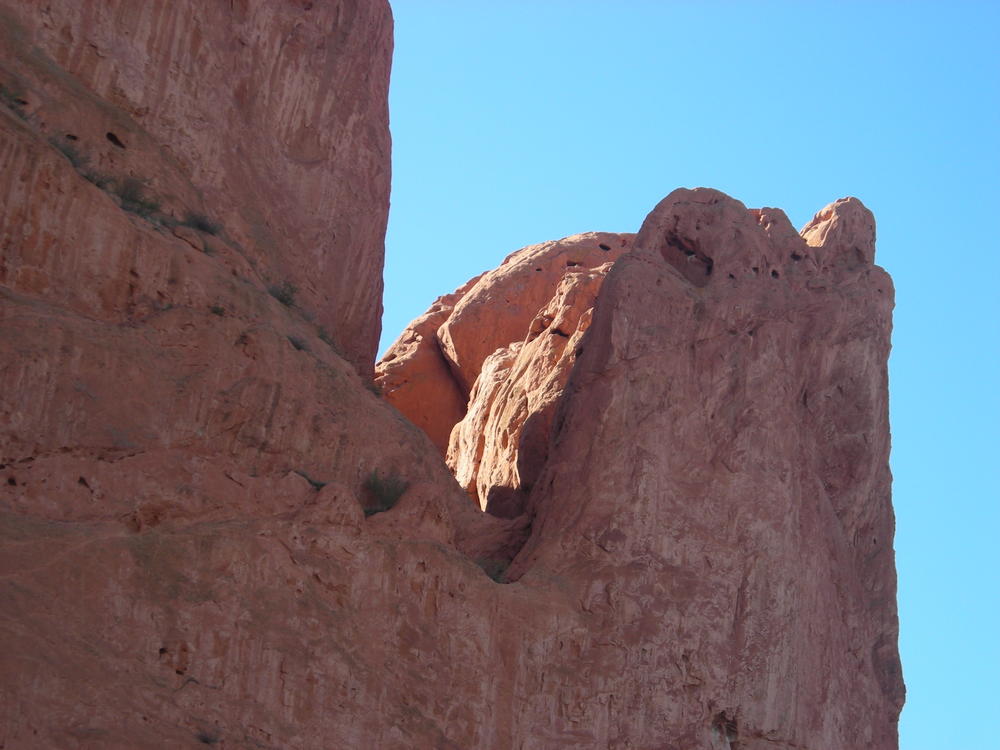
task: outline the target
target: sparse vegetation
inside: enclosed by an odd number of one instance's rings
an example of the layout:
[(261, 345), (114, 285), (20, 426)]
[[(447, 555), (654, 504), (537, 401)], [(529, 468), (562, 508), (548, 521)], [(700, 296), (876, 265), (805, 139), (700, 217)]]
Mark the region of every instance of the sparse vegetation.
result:
[(301, 351), (310, 351), (307, 342), (302, 338), (289, 335), (291, 336), (287, 336), (288, 340), (295, 349)]
[(53, 136), (49, 139), (49, 143), (59, 151), (69, 160), (73, 167), (82, 173), (89, 166), (89, 157), (85, 154), (70, 140), (64, 137)]
[(87, 180), (102, 190), (106, 191), (110, 191), (114, 183), (114, 179), (107, 175), (91, 170), (83, 169), (80, 174)]
[(114, 191), (121, 200), (121, 208), (144, 218), (148, 218), (161, 207), (159, 201), (147, 195), (145, 185), (137, 178), (129, 177), (116, 184)]
[(291, 283), (286, 281), (279, 284), (273, 284), (268, 286), (267, 290), (269, 294), (286, 307), (290, 307), (294, 306), (295, 298), (297, 291), (297, 287)]
[(22, 120), (28, 119), (24, 109), (28, 102), (23, 97), (22, 93), (2, 85), (0, 85), (0, 101)]
[(364, 509), (365, 516), (370, 516), (393, 508), (410, 484), (393, 472), (382, 477), (376, 469), (365, 480), (364, 487), (370, 497), (370, 502)]
[(203, 214), (195, 212), (187, 212), (184, 219), (178, 223), (182, 226), (186, 226), (211, 235), (219, 235), (223, 229), (219, 223), (213, 221)]
[(505, 583), (505, 575), (510, 563), (506, 560), (491, 558), (478, 558), (475, 562), (487, 575), (493, 581), (499, 583)]
[(221, 737), (215, 732), (204, 730), (202, 730), (196, 733), (196, 738), (200, 743), (208, 745), (213, 745), (218, 743)]

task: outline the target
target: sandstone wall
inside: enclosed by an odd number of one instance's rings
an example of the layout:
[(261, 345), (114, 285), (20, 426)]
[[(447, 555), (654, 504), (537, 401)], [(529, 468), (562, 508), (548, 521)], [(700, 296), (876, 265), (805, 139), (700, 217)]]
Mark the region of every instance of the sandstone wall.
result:
[[(676, 190), (650, 214), (636, 240), (636, 248), (614, 266), (605, 284), (556, 420), (549, 460), (531, 495), (532, 536), (507, 575), (522, 582), (561, 580), (591, 616), (594, 632), (613, 631), (616, 637), (587, 645), (580, 657), (600, 676), (588, 695), (612, 695), (619, 717), (605, 737), (642, 738), (641, 747), (669, 737), (680, 747), (793, 748), (896, 747), (896, 721), (904, 696), (896, 647), (897, 632), (886, 375), (894, 289), (884, 270), (872, 265), (875, 226), (870, 213), (855, 199), (840, 200), (820, 213), (799, 238), (778, 209), (751, 210), (715, 190)], [(582, 723), (599, 723), (606, 710), (592, 703)]]
[[(777, 210), (752, 211), (714, 191), (676, 191), (651, 214), (628, 254), (628, 235), (581, 235), (529, 249), (437, 305), (406, 334), (399, 363), (427, 361), (420, 392), (445, 415), (428, 437), (365, 386), (376, 339), (388, 166), (385, 96), (391, 19), (384, 2), (0, 2), (0, 648), (0, 747), (415, 748), (892, 748), (903, 691), (897, 660), (885, 376), (893, 287), (874, 260), (874, 222), (853, 198), (829, 206), (799, 236)], [(476, 466), (474, 486), (496, 515), (477, 510), (441, 460), (442, 433), (455, 431)], [(383, 383), (418, 383), (386, 368)]]
[(0, 83), (3, 87), (4, 142), (0, 144), (4, 187), (1, 284), (33, 295), (83, 294), (75, 274), (85, 272), (115, 290), (91, 289), (102, 296), (99, 315), (111, 316), (134, 296), (155, 292), (128, 275), (111, 234), (89, 214), (50, 210), (40, 198), (49, 195), (34, 154), (45, 149), (65, 153), (78, 172), (99, 186), (90, 200), (116, 200), (126, 180), (138, 181), (146, 203), (159, 202), (150, 219), (168, 225), (195, 215), (214, 227), (220, 254), (233, 255), (241, 279), (259, 288), (294, 289), (294, 304), (323, 328), (361, 372), (369, 374), (380, 332), (383, 247), (390, 179), (390, 144), (386, 101), (392, 44), (390, 13), (386, 1), (268, 2), (261, 0), (60, 2), (0, 2)]

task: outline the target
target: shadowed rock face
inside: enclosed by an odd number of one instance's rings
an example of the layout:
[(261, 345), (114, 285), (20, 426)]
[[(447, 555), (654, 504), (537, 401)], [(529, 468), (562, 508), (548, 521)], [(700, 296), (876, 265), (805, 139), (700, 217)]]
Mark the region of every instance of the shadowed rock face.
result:
[[(195, 748), (565, 748), (892, 749), (903, 692), (897, 652), (885, 382), (893, 286), (873, 261), (875, 222), (860, 202), (848, 198), (823, 209), (799, 236), (778, 209), (749, 210), (716, 190), (675, 191), (650, 214), (639, 235), (586, 234), (526, 249), (439, 303), (405, 332), (379, 373), (390, 399), (416, 393), (446, 416), (413, 426), (358, 377), (375, 345), (388, 158), (385, 101), (391, 16), (382, 2), (16, 3), (0, 0), (0, 630), (0, 747)], [(477, 510), (441, 460), (451, 434), (455, 470), (492, 513)]]

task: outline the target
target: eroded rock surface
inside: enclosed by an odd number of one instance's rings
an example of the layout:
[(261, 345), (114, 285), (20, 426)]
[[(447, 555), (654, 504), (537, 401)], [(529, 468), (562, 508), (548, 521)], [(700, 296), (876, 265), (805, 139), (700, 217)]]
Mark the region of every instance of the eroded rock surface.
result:
[[(84, 208), (88, 202), (120, 202), (127, 191), (133, 212), (170, 227), (180, 221), (195, 225), (178, 229), (184, 239), (228, 259), (242, 278), (260, 289), (272, 288), (312, 317), (362, 373), (370, 374), (380, 330), (383, 250), (390, 179), (390, 143), (386, 100), (392, 43), (392, 21), (386, 1), (349, 0), (333, 3), (248, 1), (144, 3), (121, 0), (98, 2), (0, 2), (0, 79), (4, 138), (0, 146), (0, 170), (4, 176), (5, 254), (0, 283), (16, 291), (93, 297), (86, 313), (107, 316), (138, 298), (149, 297), (162, 304), (179, 303), (159, 279), (128, 275), (129, 255)], [(52, 160), (43, 150), (68, 163), (84, 178), (47, 191)], [(37, 198), (45, 192), (65, 205), (58, 211)], [(72, 236), (75, 252), (65, 253), (66, 238)], [(79, 273), (93, 276), (90, 284), (80, 283)]]
[[(527, 249), (438, 305), (410, 328), (380, 378), (389, 393), (419, 392), (446, 417), (419, 430), (364, 386), (375, 342), (388, 162), (385, 92), (391, 18), (384, 2), (22, 3), (0, 2), (0, 746), (108, 748), (587, 748), (893, 749), (902, 691), (897, 654), (885, 380), (893, 286), (873, 260), (874, 222), (862, 204), (849, 198), (823, 210), (800, 237), (777, 209), (750, 210), (716, 191), (677, 191), (656, 208), (634, 242), (631, 235), (584, 235)], [(474, 488), (496, 515), (478, 511), (443, 463), (444, 437), (460, 421), (458, 453), (476, 461)]]
[[(565, 274), (550, 302), (538, 311), (525, 338), (497, 346), (479, 365), (466, 415), (453, 431), (448, 460), (458, 480), (494, 514), (520, 517), (531, 533), (504, 578), (531, 591), (557, 589), (587, 621), (573, 637), (570, 655), (552, 650), (517, 668), (523, 676), (541, 669), (561, 675), (557, 691), (570, 702), (551, 714), (527, 696), (516, 707), (529, 747), (896, 748), (896, 721), (905, 695), (898, 661), (886, 376), (893, 293), (890, 277), (873, 264), (875, 237), (874, 217), (856, 198), (842, 199), (821, 210), (799, 234), (780, 209), (751, 209), (715, 190), (676, 190), (649, 215), (630, 251), (612, 266)], [(539, 622), (511, 601), (508, 605), (532, 630)]]
[(461, 484), (481, 506), (500, 516), (511, 517), (521, 514), (524, 496), (545, 459), (553, 408), (571, 368), (577, 343), (589, 323), (589, 311), (610, 265), (631, 247), (633, 234), (587, 233), (524, 248), (510, 255), (498, 268), (471, 280), (453, 294), (441, 298), (403, 332), (376, 367), (376, 378), (388, 400), (435, 441)]
[[(615, 632), (614, 648), (592, 641), (578, 657), (600, 678), (589, 688), (625, 707), (606, 738), (628, 737), (641, 748), (668, 736), (680, 747), (896, 747), (896, 721), (904, 695), (895, 643), (897, 638), (886, 377), (893, 289), (888, 275), (855, 249), (874, 247), (874, 221), (857, 199), (829, 205), (805, 231), (811, 245), (794, 233), (780, 210), (751, 211), (716, 190), (676, 190), (649, 215), (631, 252), (616, 263), (600, 293), (591, 327), (557, 416), (550, 458), (530, 497), (533, 535), (508, 574), (524, 583), (558, 578), (593, 618), (595, 632)], [(593, 704), (582, 723), (595, 723), (604, 711)]]

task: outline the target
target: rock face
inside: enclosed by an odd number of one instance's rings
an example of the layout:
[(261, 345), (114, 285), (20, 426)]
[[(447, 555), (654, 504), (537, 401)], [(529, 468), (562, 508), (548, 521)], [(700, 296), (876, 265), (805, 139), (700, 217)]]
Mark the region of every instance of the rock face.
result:
[[(5, 265), (0, 270), (0, 282), (13, 289), (53, 296), (83, 292), (75, 274), (93, 274), (88, 313), (112, 318), (113, 311), (144, 297), (171, 304), (175, 297), (144, 276), (127, 278), (127, 263), (88, 212), (52, 209), (36, 199), (53, 163), (65, 159), (91, 181), (67, 179), (59, 199), (82, 209), (79, 192), (91, 203), (116, 201), (129, 190), (133, 210), (165, 225), (183, 221), (212, 232), (180, 231), (201, 248), (204, 241), (235, 265), (242, 279), (257, 287), (281, 290), (322, 326), (361, 372), (370, 373), (380, 329), (383, 247), (390, 179), (390, 145), (386, 99), (391, 55), (391, 18), (386, 1), (272, 2), (267, 1), (139, 3), (123, 0), (96, 3), (4, 0), (0, 5), (0, 52), (5, 124), (1, 167), (5, 176)], [(77, 251), (68, 255), (57, 238), (72, 237)]]
[(512, 254), (496, 269), (471, 280), (453, 294), (443, 297), (403, 332), (376, 367), (376, 378), (388, 400), (435, 441), (458, 480), (483, 508), (498, 516), (513, 517), (522, 514), (524, 497), (545, 460), (553, 411), (575, 358), (575, 348), (590, 322), (590, 312), (602, 281), (614, 261), (630, 248), (634, 234), (587, 233), (524, 248)]
[[(587, 621), (574, 635), (571, 656), (551, 650), (533, 658), (559, 679), (569, 706), (548, 715), (525, 698), (514, 711), (539, 747), (896, 747), (896, 719), (904, 697), (897, 651), (886, 375), (893, 292), (889, 276), (873, 264), (875, 229), (871, 213), (855, 198), (827, 206), (798, 234), (780, 209), (751, 210), (715, 190), (676, 190), (649, 215), (630, 252), (616, 261), (604, 286), (605, 267), (565, 274), (550, 302), (540, 305), (525, 337), (489, 350), (489, 340), (470, 359), (475, 378), (466, 416), (454, 428), (448, 459), (457, 477), (492, 514), (522, 517), (531, 534), (504, 577), (530, 591), (557, 589)], [(550, 628), (509, 602), (527, 632)], [(521, 663), (519, 685), (540, 667)], [(487, 273), (474, 288), (490, 289)], [(492, 320), (485, 304), (479, 321)]]
[(870, 264), (875, 232), (871, 214), (854, 198), (824, 208), (799, 238), (778, 209), (751, 211), (715, 190), (677, 190), (649, 215), (631, 252), (614, 266), (604, 287), (556, 421), (550, 458), (530, 497), (532, 536), (507, 575), (524, 583), (554, 576), (567, 585), (600, 632), (614, 631), (613, 647), (593, 643), (578, 657), (603, 679), (589, 688), (626, 708), (610, 732), (645, 747), (669, 737), (679, 747), (896, 747), (896, 719), (904, 698), (898, 659), (890, 491), (886, 374), (893, 289), (887, 274)]
[[(885, 383), (893, 286), (874, 260), (874, 221), (854, 198), (829, 205), (799, 236), (777, 209), (750, 210), (714, 190), (675, 191), (651, 213), (638, 236), (591, 234), (525, 249), (437, 305), (408, 329), (379, 373), (390, 400), (435, 405), (419, 429), (365, 387), (377, 328), (388, 155), (385, 101), (391, 19), (385, 2), (0, 2), (0, 721), (0, 748), (155, 748), (212, 745), (228, 748), (738, 748), (742, 750), (892, 748), (903, 691), (897, 654)], [(459, 474), (491, 512), (478, 510), (441, 459), (446, 448)]]

